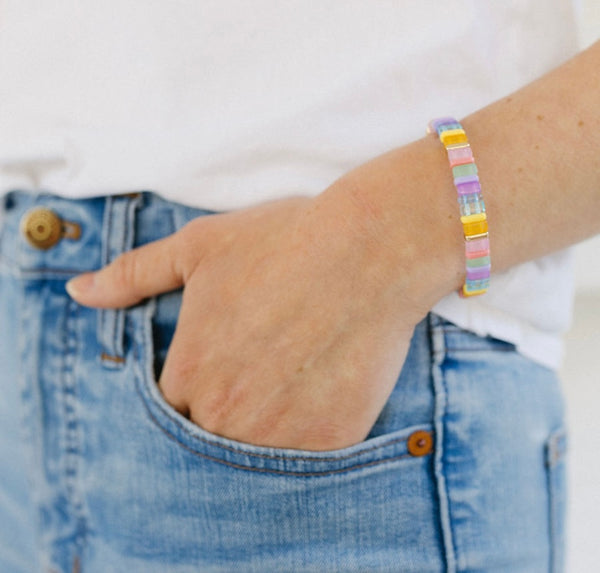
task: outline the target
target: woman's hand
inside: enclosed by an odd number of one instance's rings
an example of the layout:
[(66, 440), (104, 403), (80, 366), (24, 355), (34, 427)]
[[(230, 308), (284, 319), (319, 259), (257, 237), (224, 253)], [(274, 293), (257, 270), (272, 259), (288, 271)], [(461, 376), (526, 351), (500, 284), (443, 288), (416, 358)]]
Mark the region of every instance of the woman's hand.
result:
[(392, 249), (377, 233), (377, 218), (340, 183), (319, 197), (286, 199), (235, 212), (196, 219), (174, 235), (126, 253), (100, 271), (79, 276), (69, 284), (69, 292), (79, 303), (94, 307), (127, 307), (151, 296), (183, 286), (183, 300), (179, 319), (159, 383), (164, 397), (174, 408), (208, 431), (239, 441), (265, 446), (317, 450), (340, 449), (364, 440), (391, 393), (406, 356), (414, 326), (428, 312), (428, 301), (419, 301), (398, 258), (407, 248)]

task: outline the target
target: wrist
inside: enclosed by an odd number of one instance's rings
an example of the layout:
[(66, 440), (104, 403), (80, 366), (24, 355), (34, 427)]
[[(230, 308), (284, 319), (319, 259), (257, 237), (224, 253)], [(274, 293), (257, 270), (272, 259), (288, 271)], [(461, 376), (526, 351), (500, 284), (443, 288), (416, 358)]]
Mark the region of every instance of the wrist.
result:
[(425, 138), (380, 156), (348, 173), (323, 194), (324, 199), (329, 196), (351, 223), (348, 228), (354, 236), (352, 240), (370, 243), (370, 265), (377, 267), (377, 273), (387, 285), (391, 300), (401, 298), (415, 304), (421, 312), (426, 312), (442, 298), (463, 285), (465, 273), (465, 255), (460, 214), (451, 174), (443, 147), (433, 138)]

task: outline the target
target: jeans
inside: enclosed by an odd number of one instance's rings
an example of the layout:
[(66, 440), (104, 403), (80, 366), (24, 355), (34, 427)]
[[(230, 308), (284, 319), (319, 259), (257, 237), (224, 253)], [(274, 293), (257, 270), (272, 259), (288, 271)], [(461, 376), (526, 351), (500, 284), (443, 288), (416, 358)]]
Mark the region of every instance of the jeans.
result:
[[(511, 343), (465, 331), (431, 312), (415, 329), (408, 356), (393, 392), (366, 441), (337, 451), (317, 452), (259, 447), (210, 434), (176, 412), (163, 399), (155, 384), (178, 318), (181, 292), (168, 293), (125, 310), (97, 310), (80, 307), (64, 292), (65, 281), (78, 273), (100, 267), (124, 251), (175, 232), (188, 221), (209, 212), (170, 203), (149, 192), (112, 197), (76, 200), (14, 191), (4, 197), (4, 221), (0, 244), (0, 572), (35, 572), (258, 572), (552, 572), (561, 571), (565, 508), (565, 438), (561, 389), (555, 373), (521, 356)], [(50, 248), (38, 249), (23, 239), (22, 216), (40, 205), (55, 212), (71, 231)]]

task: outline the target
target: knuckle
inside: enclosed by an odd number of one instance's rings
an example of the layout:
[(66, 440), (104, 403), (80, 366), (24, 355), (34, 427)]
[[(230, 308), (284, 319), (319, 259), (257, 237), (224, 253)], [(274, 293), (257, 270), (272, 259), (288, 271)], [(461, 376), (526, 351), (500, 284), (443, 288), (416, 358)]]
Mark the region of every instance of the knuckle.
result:
[(202, 427), (208, 431), (218, 434), (224, 434), (231, 426), (232, 420), (240, 420), (244, 413), (243, 401), (246, 395), (246, 391), (229, 387), (224, 388), (216, 388), (202, 393), (202, 400), (198, 401), (202, 406), (202, 412), (198, 412), (198, 416), (201, 421)]
[(133, 283), (135, 279), (134, 274), (134, 268), (135, 266), (133, 253), (125, 253), (118, 256), (112, 263), (114, 279), (121, 286), (128, 286)]
[(123, 253), (112, 262), (113, 278), (117, 288), (121, 288), (130, 292), (134, 295), (138, 294), (139, 286), (143, 278), (144, 269), (142, 267), (140, 258), (135, 251)]

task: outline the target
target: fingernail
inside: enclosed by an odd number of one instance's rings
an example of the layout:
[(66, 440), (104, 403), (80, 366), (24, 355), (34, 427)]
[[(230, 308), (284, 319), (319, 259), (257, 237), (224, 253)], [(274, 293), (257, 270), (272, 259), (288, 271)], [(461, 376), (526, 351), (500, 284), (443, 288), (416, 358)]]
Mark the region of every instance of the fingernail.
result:
[(74, 278), (68, 281), (65, 286), (66, 290), (71, 297), (75, 299), (83, 295), (93, 287), (94, 279), (94, 273), (85, 273)]

